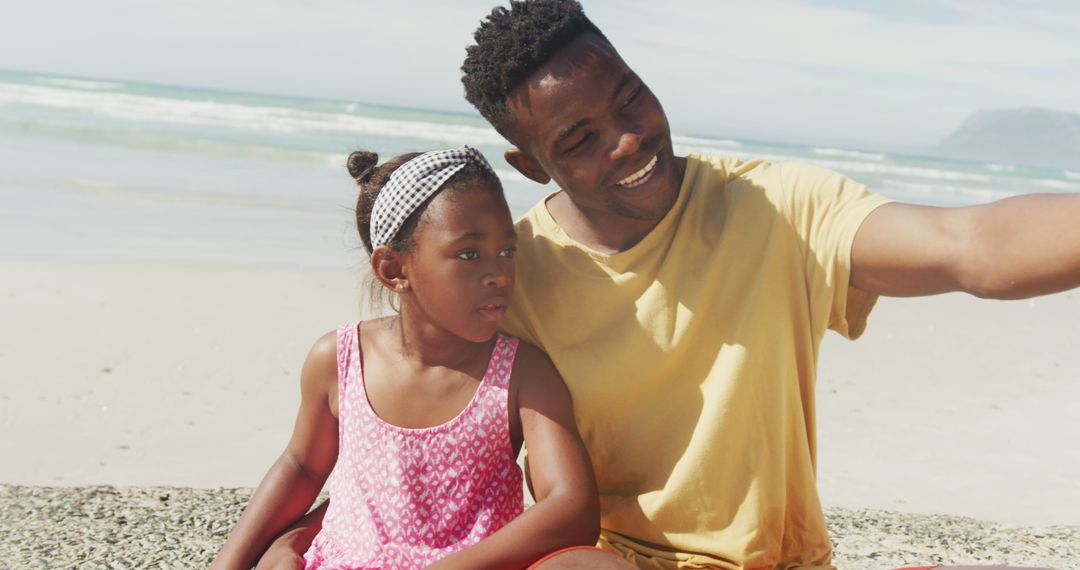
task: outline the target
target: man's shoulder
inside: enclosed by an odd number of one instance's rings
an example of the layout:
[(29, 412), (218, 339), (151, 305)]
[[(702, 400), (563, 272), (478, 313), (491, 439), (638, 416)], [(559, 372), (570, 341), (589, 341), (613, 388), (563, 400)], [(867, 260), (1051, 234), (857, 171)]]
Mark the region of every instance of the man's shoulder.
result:
[(796, 161), (774, 161), (767, 159), (749, 159), (720, 155), (690, 155), (687, 163), (696, 167), (694, 183), (698, 188), (705, 187), (711, 188), (722, 187), (736, 200), (741, 196), (760, 195), (768, 201), (778, 205), (810, 199), (821, 193), (829, 194), (854, 183), (849, 178), (834, 171), (813, 164)]
[(687, 155), (688, 166), (693, 167), (704, 168), (720, 174), (725, 178), (735, 177), (770, 167), (776, 164), (764, 158), (749, 158), (720, 154), (701, 154), (691, 153)]
[(519, 243), (531, 241), (536, 237), (554, 232), (556, 227), (547, 210), (546, 202), (551, 196), (551, 194), (535, 204), (523, 215), (515, 221), (514, 226), (516, 232), (518, 236)]
[(776, 161), (766, 158), (745, 158), (728, 155), (713, 154), (709, 155), (693, 154), (688, 154), (687, 159), (691, 169), (696, 168), (708, 171), (717, 174), (725, 181), (730, 181), (741, 178), (752, 178), (766, 176), (805, 177), (813, 178), (817, 177), (838, 176), (835, 172), (809, 163), (792, 160)]
[(719, 154), (707, 154), (690, 153), (686, 155), (689, 167), (697, 166), (707, 168), (726, 173), (737, 171), (742, 164), (754, 161), (748, 161), (735, 156)]
[(784, 191), (784, 178), (781, 171), (782, 163), (775, 163), (766, 159), (743, 158), (725, 155), (701, 155), (689, 154), (687, 160), (684, 189), (687, 193), (687, 208), (691, 211), (703, 211), (704, 215), (712, 219), (719, 213), (730, 213), (733, 209), (738, 210), (757, 203), (776, 203)]
[(696, 192), (703, 189), (707, 190), (728, 189), (733, 191), (744, 190), (752, 190), (756, 191), (778, 189), (782, 181), (780, 173), (782, 163), (775, 163), (767, 159), (743, 158), (727, 155), (703, 155), (689, 154), (687, 158), (686, 176), (689, 177), (688, 186)]

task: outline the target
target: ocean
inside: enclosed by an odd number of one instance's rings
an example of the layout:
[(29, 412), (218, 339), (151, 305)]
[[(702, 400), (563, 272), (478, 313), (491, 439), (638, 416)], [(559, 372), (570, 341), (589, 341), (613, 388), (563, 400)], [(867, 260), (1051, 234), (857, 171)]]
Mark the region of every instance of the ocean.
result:
[[(57, 76), (0, 70), (0, 259), (88, 262), (216, 263), (284, 267), (356, 267), (364, 262), (352, 215), (357, 190), (343, 165), (352, 149), (372, 149), (385, 158), (402, 152), (468, 144), (484, 152), (499, 172), (515, 217), (555, 188), (532, 183), (501, 161), (506, 142), (477, 115), (345, 101), (227, 92), (193, 88)], [(965, 205), (1034, 192), (1080, 192), (1080, 173), (1067, 170), (953, 160), (862, 149), (800, 145), (674, 133), (676, 154), (691, 152), (811, 162), (846, 174), (881, 194), (909, 202), (939, 205)]]

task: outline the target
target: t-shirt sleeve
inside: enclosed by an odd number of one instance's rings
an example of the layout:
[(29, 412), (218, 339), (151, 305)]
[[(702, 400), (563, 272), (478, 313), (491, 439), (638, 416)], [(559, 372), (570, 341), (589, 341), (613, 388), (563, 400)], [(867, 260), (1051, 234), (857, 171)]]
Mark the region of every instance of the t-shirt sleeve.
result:
[(878, 297), (849, 285), (851, 269), (851, 251), (855, 236), (861, 224), (872, 211), (890, 200), (869, 192), (865, 186), (835, 172), (802, 163), (785, 163), (780, 166), (783, 191), (782, 202), (796, 235), (803, 241), (806, 277), (814, 328), (822, 334), (827, 327), (853, 340), (863, 333), (867, 318)]

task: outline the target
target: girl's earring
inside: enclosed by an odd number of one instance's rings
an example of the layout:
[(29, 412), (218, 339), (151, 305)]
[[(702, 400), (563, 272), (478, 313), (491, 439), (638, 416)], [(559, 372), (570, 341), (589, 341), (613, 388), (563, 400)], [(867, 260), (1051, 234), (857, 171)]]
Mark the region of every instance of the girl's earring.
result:
[(409, 286), (408, 282), (400, 282), (400, 281), (395, 285), (396, 290), (401, 291), (405, 290), (409, 288)]

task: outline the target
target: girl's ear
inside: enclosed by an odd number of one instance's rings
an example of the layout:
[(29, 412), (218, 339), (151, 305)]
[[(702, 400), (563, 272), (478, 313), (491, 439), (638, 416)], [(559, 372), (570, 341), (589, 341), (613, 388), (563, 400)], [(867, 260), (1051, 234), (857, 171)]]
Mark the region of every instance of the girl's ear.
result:
[(409, 288), (408, 278), (406, 274), (404, 254), (386, 245), (382, 245), (375, 248), (370, 259), (373, 272), (376, 278), (384, 286), (399, 293)]

